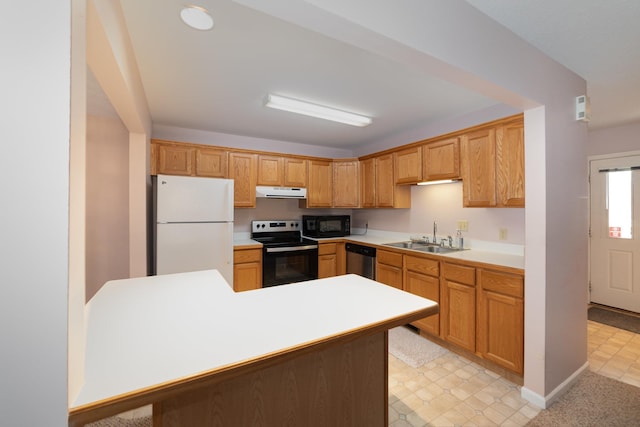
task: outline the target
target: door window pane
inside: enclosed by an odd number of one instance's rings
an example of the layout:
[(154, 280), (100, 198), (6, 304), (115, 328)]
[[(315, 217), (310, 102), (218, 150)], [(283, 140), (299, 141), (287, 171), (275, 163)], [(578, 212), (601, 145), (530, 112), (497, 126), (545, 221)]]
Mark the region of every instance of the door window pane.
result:
[(632, 220), (633, 216), (632, 207), (632, 171), (627, 171), (615, 171), (607, 172), (607, 198), (608, 220), (608, 232), (610, 238), (632, 239)]

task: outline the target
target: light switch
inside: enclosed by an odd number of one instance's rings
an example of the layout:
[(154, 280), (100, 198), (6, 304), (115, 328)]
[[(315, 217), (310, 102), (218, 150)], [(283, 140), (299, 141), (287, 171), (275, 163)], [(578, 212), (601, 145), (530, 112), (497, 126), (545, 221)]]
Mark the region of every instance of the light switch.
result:
[(459, 220), (457, 223), (457, 229), (464, 232), (467, 232), (469, 227), (468, 222), (467, 220)]

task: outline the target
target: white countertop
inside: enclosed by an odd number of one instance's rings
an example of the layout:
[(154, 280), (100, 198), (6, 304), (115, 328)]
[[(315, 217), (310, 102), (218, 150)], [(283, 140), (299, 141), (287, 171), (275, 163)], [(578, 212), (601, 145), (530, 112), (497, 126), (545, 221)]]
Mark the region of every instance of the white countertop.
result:
[(216, 270), (119, 280), (107, 282), (86, 306), (87, 347), (86, 352), (85, 384), (72, 406), (78, 407), (253, 359), (390, 320), (436, 306), (434, 302), (355, 275), (349, 275), (235, 293)]
[[(523, 247), (519, 245), (504, 244), (491, 242), (473, 241), (466, 240), (465, 244), (465, 248), (470, 248), (463, 251), (438, 254), (434, 254), (440, 257), (455, 259), (463, 261), (476, 262), (486, 264), (490, 264), (524, 270), (524, 264)], [(314, 239), (320, 242), (342, 239), (357, 243), (382, 246), (387, 243), (406, 241), (410, 240), (411, 235), (408, 233), (390, 232), (374, 230), (370, 230), (365, 234), (354, 234), (340, 238)], [(408, 249), (400, 249), (406, 253), (412, 253), (424, 254), (424, 252)]]
[[(490, 264), (524, 270), (524, 248), (520, 245), (507, 244), (492, 242), (487, 242), (471, 240), (466, 240), (465, 247), (470, 249), (462, 251), (436, 255), (445, 258), (457, 259), (462, 261), (477, 262), (485, 264)], [(391, 232), (376, 230), (368, 230), (366, 234), (353, 234), (348, 236), (336, 238), (318, 238), (306, 237), (319, 242), (337, 240), (346, 240), (357, 243), (382, 246), (387, 243), (406, 241), (411, 237), (410, 233)], [(246, 233), (239, 233), (234, 238), (234, 246), (260, 245), (260, 243), (250, 238), (250, 234)], [(408, 253), (412, 252), (411, 249), (401, 249)], [(356, 230), (359, 232), (364, 232), (364, 230)], [(418, 251), (413, 251), (417, 253), (425, 253)]]

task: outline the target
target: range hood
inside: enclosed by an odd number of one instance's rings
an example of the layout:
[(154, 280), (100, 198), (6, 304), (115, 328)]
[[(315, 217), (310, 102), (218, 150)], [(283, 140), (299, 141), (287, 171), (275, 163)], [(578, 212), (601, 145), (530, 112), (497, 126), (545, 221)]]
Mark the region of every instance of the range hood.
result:
[(257, 186), (256, 189), (256, 198), (273, 198), (296, 199), (306, 199), (306, 188), (279, 187)]

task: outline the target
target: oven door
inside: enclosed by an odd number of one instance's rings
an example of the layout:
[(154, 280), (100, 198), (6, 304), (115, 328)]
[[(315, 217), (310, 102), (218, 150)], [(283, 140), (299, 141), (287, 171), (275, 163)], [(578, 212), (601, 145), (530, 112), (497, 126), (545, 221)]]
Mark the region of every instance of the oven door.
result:
[(269, 247), (263, 247), (263, 287), (267, 287), (309, 280), (317, 279), (318, 273), (318, 250), (317, 245), (309, 245), (305, 246)]

